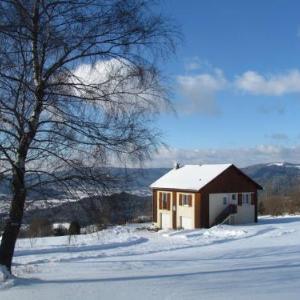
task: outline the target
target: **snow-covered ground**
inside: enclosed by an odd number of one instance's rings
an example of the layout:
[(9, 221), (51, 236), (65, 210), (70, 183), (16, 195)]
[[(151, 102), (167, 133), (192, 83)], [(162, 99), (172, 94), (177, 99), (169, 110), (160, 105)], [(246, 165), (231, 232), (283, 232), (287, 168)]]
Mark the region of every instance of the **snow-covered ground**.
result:
[(59, 299), (144, 299), (299, 299), (300, 289), (300, 216), (261, 217), (259, 223), (245, 226), (217, 226), (212, 229), (150, 232), (137, 227), (144, 225), (117, 226), (94, 234), (78, 236), (69, 241), (67, 237), (42, 238), (33, 240), (19, 240), (17, 247), (13, 270), (17, 277), (0, 284), (0, 300)]

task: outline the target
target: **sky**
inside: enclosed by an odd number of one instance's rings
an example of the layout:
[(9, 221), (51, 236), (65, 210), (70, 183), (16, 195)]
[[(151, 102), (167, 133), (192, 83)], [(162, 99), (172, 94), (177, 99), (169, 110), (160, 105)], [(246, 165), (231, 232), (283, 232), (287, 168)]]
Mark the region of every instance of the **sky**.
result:
[(234, 163), (240, 166), (277, 161), (300, 162), (300, 1), (284, 0), (267, 0), (263, 1), (229, 0), (224, 1), (212, 0), (164, 0), (160, 2), (161, 10), (175, 20), (181, 29), (183, 40), (179, 47), (176, 55), (165, 66), (163, 71), (170, 77), (173, 92), (172, 101), (177, 113), (163, 113), (155, 124), (162, 132), (164, 141), (169, 149), (161, 148), (148, 165), (156, 167), (171, 167), (175, 160), (182, 164), (201, 163)]

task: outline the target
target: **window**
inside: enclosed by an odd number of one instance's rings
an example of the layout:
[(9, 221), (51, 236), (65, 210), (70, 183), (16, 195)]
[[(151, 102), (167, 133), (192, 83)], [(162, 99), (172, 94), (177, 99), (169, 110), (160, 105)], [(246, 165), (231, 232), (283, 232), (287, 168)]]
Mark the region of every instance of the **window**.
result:
[(168, 193), (162, 193), (162, 209), (168, 209)]
[(189, 195), (183, 194), (182, 197), (182, 205), (185, 206), (189, 206)]
[(179, 205), (182, 206), (192, 206), (192, 195), (188, 194), (179, 194)]
[(237, 194), (232, 194), (231, 197), (232, 201), (235, 202), (237, 198), (236, 195)]
[(251, 194), (249, 193), (243, 193), (242, 199), (242, 203), (246, 205), (249, 205), (250, 203), (251, 198)]
[(226, 205), (227, 205), (227, 197), (225, 197), (227, 196), (223, 197), (223, 204)]

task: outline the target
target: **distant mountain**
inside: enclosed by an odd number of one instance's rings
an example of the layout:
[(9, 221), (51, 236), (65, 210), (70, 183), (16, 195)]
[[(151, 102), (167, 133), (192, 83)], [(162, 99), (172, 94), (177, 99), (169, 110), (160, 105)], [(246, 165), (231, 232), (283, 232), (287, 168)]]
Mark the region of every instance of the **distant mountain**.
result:
[[(270, 163), (253, 165), (243, 168), (242, 171), (244, 172), (256, 181), (271, 193), (280, 194), (284, 194), (298, 186), (300, 186), (300, 164), (296, 164), (285, 162), (276, 162)], [(165, 168), (150, 168), (146, 169), (128, 169), (126, 170), (129, 179), (122, 184), (116, 188), (127, 192), (145, 194), (150, 192), (149, 185), (171, 169)], [(119, 174), (126, 171), (115, 168), (113, 172)]]
[[(242, 169), (244, 172), (264, 187), (264, 190), (272, 194), (280, 195), (284, 195), (296, 188), (300, 186), (300, 164), (295, 164), (284, 162), (276, 162), (274, 163), (270, 163), (253, 165)], [(117, 194), (125, 191), (128, 194), (144, 197), (150, 196), (150, 190), (149, 185), (171, 169), (165, 168), (147, 168), (143, 169), (137, 168), (133, 169), (115, 168), (110, 168), (108, 170), (112, 177), (118, 178), (113, 189), (111, 189), (111, 194)], [(52, 206), (57, 206), (64, 203), (67, 196), (61, 191), (53, 186), (43, 190), (42, 193), (34, 193), (29, 194), (29, 200), (48, 200), (35, 205), (34, 209), (45, 207), (48, 203), (55, 204)], [(8, 183), (4, 183), (0, 181), (0, 211), (1, 213), (1, 208), (7, 210), (8, 202), (5, 203), (5, 208), (3, 205), (5, 201), (10, 199), (9, 192)]]
[(166, 173), (171, 169), (169, 168), (130, 168), (126, 169), (116, 168), (111, 168), (111, 175), (119, 176), (120, 180), (116, 189), (130, 193), (137, 194), (148, 195), (150, 194), (150, 190), (149, 186), (160, 177)]
[[(79, 218), (82, 224), (87, 224), (99, 221), (100, 215), (105, 214), (108, 222), (115, 223), (131, 220), (141, 215), (148, 215), (151, 210), (151, 192), (149, 185), (169, 170), (165, 168), (135, 169), (112, 168), (107, 170), (111, 177), (117, 178), (114, 186), (110, 191), (110, 195), (106, 195), (94, 197), (82, 195), (80, 200), (74, 199), (54, 186), (44, 189), (41, 192), (29, 193), (27, 203), (27, 208), (24, 217), (24, 222), (28, 224), (33, 217), (46, 218), (54, 222), (68, 222)], [(9, 182), (0, 182), (0, 223), (8, 213), (10, 201), (9, 186)]]
[[(46, 219), (52, 223), (69, 223), (75, 220), (79, 221), (82, 226), (93, 224), (122, 224), (135, 219), (140, 216), (145, 216), (150, 217), (152, 213), (152, 207), (151, 196), (141, 196), (124, 193), (119, 193), (106, 196), (99, 196), (83, 198), (77, 201), (64, 201), (58, 205), (51, 205), (51, 203), (47, 206), (37, 206), (32, 209), (26, 210), (23, 219), (24, 224), (29, 224), (34, 219)], [(0, 222), (6, 218), (7, 210), (0, 211)]]
[[(28, 202), (29, 206), (24, 215), (24, 222), (29, 223), (34, 218), (45, 218), (53, 222), (70, 222), (77, 219), (84, 225), (100, 222), (117, 223), (129, 221), (141, 215), (151, 216), (151, 197), (149, 185), (171, 169), (164, 168), (129, 169), (113, 168), (109, 170), (111, 175), (119, 179), (116, 186), (111, 191), (111, 195), (99, 197), (84, 197), (80, 200), (69, 199), (63, 192), (51, 187), (44, 189), (42, 193), (30, 194)], [(274, 195), (287, 195), (300, 187), (300, 165), (289, 163), (269, 163), (253, 165), (242, 169), (244, 172), (264, 187), (264, 192)], [(4, 201), (10, 199), (8, 185), (0, 181), (0, 219), (4, 220), (8, 211), (9, 201)], [(107, 220), (100, 220), (104, 217)]]
[(295, 164), (284, 162), (274, 162), (276, 163), (259, 164), (250, 166), (243, 169), (244, 172), (264, 187), (264, 189), (268, 191), (273, 194), (285, 194), (296, 188), (300, 185), (300, 164)]
[[(111, 194), (115, 193), (126, 192), (131, 194), (145, 196), (150, 194), (150, 190), (149, 185), (171, 169), (165, 168), (126, 168), (107, 168), (105, 169), (98, 169), (102, 172), (107, 172), (114, 180), (114, 186), (110, 188)], [(64, 190), (62, 190), (54, 184), (51, 186), (44, 187), (42, 191), (29, 192), (28, 197), (30, 200), (53, 199), (63, 199), (67, 197)], [(9, 182), (7, 181), (0, 180), (0, 201), (3, 200), (9, 199), (9, 195), (10, 191), (9, 186)], [(92, 185), (90, 188), (91, 192), (93, 188)], [(74, 186), (74, 190), (76, 190), (76, 186)]]

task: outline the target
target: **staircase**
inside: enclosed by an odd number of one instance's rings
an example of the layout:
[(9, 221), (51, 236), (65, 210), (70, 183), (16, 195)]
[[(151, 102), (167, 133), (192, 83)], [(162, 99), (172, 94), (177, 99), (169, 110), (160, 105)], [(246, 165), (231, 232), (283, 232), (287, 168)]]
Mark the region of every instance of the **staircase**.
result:
[(237, 206), (234, 204), (230, 204), (216, 217), (215, 222), (213, 225), (221, 224), (225, 223), (232, 214), (236, 214), (237, 212)]

